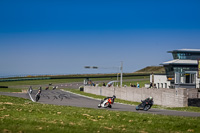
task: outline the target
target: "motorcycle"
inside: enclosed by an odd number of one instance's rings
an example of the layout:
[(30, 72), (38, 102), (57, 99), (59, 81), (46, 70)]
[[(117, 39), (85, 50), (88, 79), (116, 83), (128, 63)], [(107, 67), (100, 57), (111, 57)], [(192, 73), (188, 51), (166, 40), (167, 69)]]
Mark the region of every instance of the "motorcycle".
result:
[(141, 110), (148, 111), (153, 105), (153, 101), (149, 100), (140, 101), (143, 102), (137, 106), (136, 105), (136, 110)]
[(114, 103), (114, 99), (117, 97), (113, 96), (115, 97), (111, 97), (105, 98), (105, 99), (100, 101), (100, 104), (98, 104), (98, 108), (104, 107), (105, 108), (110, 107), (108, 108), (112, 108), (112, 104)]
[(98, 103), (98, 108), (104, 107), (105, 108), (110, 107), (108, 108), (112, 108), (112, 105), (107, 101), (109, 100), (101, 100), (99, 105)]
[(40, 97), (40, 94), (37, 94), (36, 97), (36, 102), (39, 101)]
[(36, 102), (39, 101), (41, 92), (41, 89), (39, 89), (37, 94), (35, 95), (36, 99)]

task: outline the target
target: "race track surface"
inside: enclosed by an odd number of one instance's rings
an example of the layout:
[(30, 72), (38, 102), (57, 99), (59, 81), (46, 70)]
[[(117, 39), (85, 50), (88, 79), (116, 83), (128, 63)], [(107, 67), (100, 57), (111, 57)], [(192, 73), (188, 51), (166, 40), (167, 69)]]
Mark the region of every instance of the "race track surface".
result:
[[(49, 104), (60, 105), (71, 106), (82, 107), (99, 109), (97, 106), (100, 102), (100, 100), (98, 100), (90, 98), (75, 94), (66, 91), (56, 90), (42, 90), (41, 96), (39, 101), (40, 103)], [(165, 115), (181, 116), (194, 117), (200, 117), (200, 113), (192, 112), (175, 111), (169, 110), (164, 110), (151, 108), (149, 111), (141, 111), (143, 110), (137, 111), (135, 110), (135, 106), (117, 103), (114, 103), (111, 109), (109, 108), (101, 108), (101, 109), (105, 109), (119, 111), (126, 111), (142, 113), (158, 114)], [(17, 97), (20, 97), (32, 100), (34, 103), (35, 99), (35, 95), (37, 92), (37, 90), (35, 90), (31, 93), (33, 94), (25, 93), (16, 93), (0, 92), (0, 95), (5, 95)]]

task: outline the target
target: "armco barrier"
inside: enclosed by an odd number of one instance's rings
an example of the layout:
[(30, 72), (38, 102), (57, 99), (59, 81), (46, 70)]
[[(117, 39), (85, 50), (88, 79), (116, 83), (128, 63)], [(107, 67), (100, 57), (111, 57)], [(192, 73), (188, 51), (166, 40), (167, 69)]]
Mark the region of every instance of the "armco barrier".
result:
[(8, 88), (8, 86), (0, 86), (0, 88)]
[[(108, 96), (116, 95), (117, 98), (125, 100), (132, 101), (141, 102), (141, 100), (143, 100), (148, 97), (151, 96), (154, 98), (154, 103), (158, 105), (166, 106), (171, 107), (184, 107), (188, 106), (188, 97), (190, 94), (190, 90), (189, 92), (188, 90), (184, 88), (172, 89), (162, 88), (164, 89), (155, 89), (149, 88), (151, 89), (144, 88), (126, 87), (121, 88), (115, 87), (101, 87), (85, 86), (84, 88), (84, 92), (95, 94), (97, 95)], [(196, 91), (194, 90), (192, 91), (191, 91), (193, 93)], [(196, 92), (197, 94), (197, 89)]]
[(7, 79), (0, 79), (0, 82), (15, 81), (19, 81), (30, 80), (41, 80), (52, 79), (49, 77), (42, 77), (40, 78), (21, 78)]

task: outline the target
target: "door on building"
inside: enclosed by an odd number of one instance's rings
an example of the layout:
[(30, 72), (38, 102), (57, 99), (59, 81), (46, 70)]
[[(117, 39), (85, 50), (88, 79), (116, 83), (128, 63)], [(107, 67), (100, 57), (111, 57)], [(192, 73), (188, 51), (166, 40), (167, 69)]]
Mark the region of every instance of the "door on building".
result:
[(185, 83), (192, 83), (192, 84), (196, 83), (196, 73), (192, 72), (194, 73), (189, 72), (191, 73), (185, 73)]
[(190, 74), (186, 73), (185, 76), (185, 83), (190, 83)]

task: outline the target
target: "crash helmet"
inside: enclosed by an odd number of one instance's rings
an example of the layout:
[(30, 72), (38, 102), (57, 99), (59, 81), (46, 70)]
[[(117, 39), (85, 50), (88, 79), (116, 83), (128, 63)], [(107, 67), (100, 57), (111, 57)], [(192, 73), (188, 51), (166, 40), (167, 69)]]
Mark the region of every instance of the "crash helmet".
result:
[(114, 100), (116, 97), (114, 94), (113, 96)]
[(153, 100), (153, 97), (149, 97), (150, 100)]

